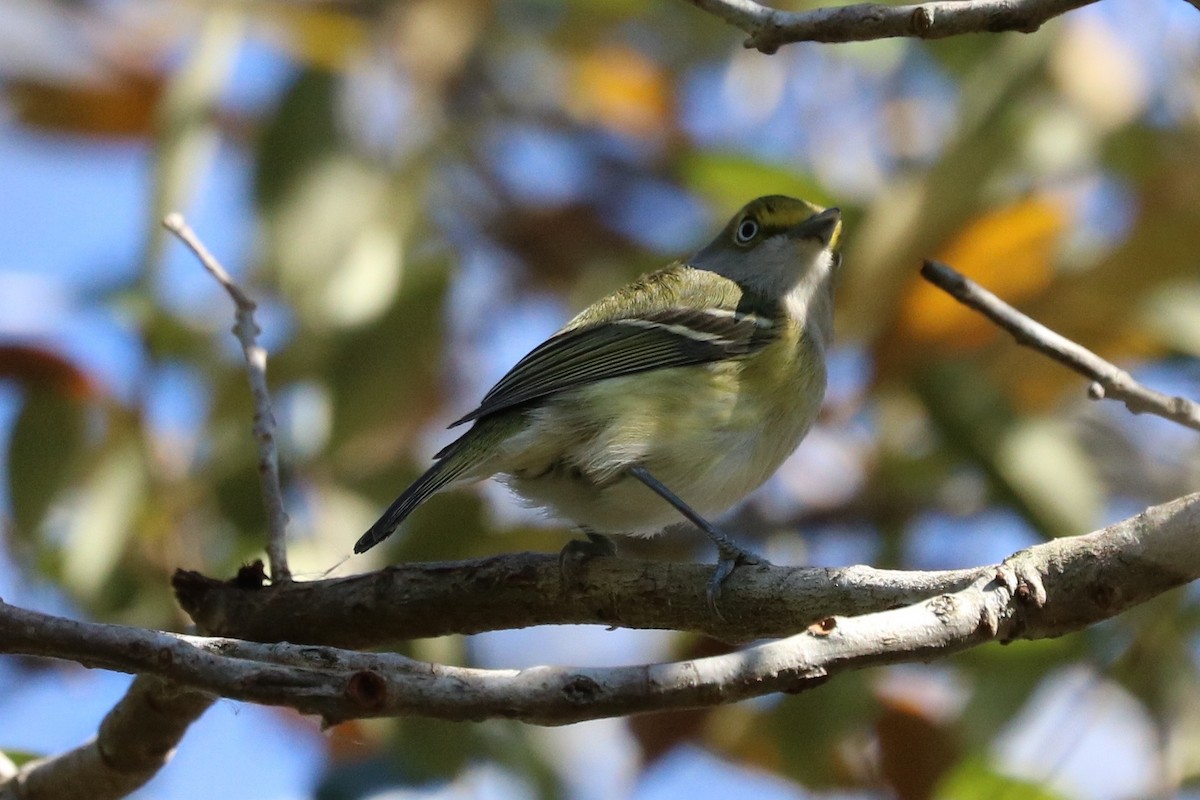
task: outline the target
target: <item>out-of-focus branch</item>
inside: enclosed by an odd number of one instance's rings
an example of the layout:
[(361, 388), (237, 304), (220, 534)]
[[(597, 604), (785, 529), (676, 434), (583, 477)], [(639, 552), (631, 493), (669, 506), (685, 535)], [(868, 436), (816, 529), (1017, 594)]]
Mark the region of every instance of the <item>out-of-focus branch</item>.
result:
[(1050, 19), (1097, 0), (947, 0), (907, 5), (858, 4), (792, 12), (780, 11), (749, 0), (688, 0), (695, 5), (750, 34), (744, 45), (771, 54), (784, 44), (804, 41), (836, 43), (898, 37), (933, 39), (969, 33), (1014, 31), (1032, 33)]
[(256, 305), (238, 285), (201, 241), (179, 213), (171, 213), (163, 221), (163, 225), (180, 239), (196, 256), (202, 265), (223, 287), (235, 304), (235, 324), (233, 332), (243, 348), (254, 406), (253, 435), (258, 447), (258, 469), (264, 505), (267, 513), (268, 533), (266, 548), (272, 583), (287, 583), (291, 578), (286, 552), (286, 532), (287, 516), (284, 510), (275, 437), (275, 421), (266, 380), (267, 351), (256, 342), (260, 330), (254, 319)]
[(945, 291), (960, 302), (980, 312), (1011, 334), (1018, 343), (1039, 351), (1093, 381), (1089, 389), (1091, 399), (1109, 398), (1123, 402), (1132, 414), (1152, 413), (1200, 432), (1200, 403), (1181, 397), (1163, 394), (1140, 384), (1131, 375), (1082, 346), (1053, 331), (1018, 311), (975, 282), (946, 265), (935, 261), (926, 261), (920, 271), (924, 278)]
[[(521, 670), (480, 670), (419, 662), (393, 654), (370, 654), (327, 647), (192, 637), (121, 626), (78, 622), (0, 604), (0, 651), (69, 659), (86, 665), (157, 676), (189, 687), (240, 700), (287, 707), (322, 716), (329, 723), (366, 716), (415, 715), (461, 720), (501, 717), (541, 724), (560, 724), (608, 716), (718, 705), (774, 692), (799, 692), (844, 671), (875, 665), (930, 660), (989, 641), (1058, 636), (1103, 620), (1200, 576), (1200, 549), (1193, 546), (1200, 529), (1200, 493), (1161, 505), (1090, 535), (1055, 540), (1017, 553), (963, 589), (899, 608), (851, 617), (828, 617), (795, 636), (724, 655), (665, 664), (613, 668), (537, 667)], [(560, 598), (548, 595), (542, 602), (555, 606)]]
[(0, 800), (115, 800), (126, 796), (143, 785), (165, 765), (189, 725), (217, 699), (210, 693), (178, 687), (153, 676), (142, 675), (135, 679), (126, 693), (101, 722), (96, 738), (75, 749), (50, 758), (28, 762), (0, 785)]
[[(200, 688), (172, 683), (169, 670), (158, 678), (148, 669), (123, 669), (139, 676), (102, 722), (96, 738), (72, 751), (26, 764), (13, 775), (0, 775), (0, 800), (106, 800), (124, 797), (146, 783), (167, 763), (190, 724), (204, 712), (217, 696)], [(244, 351), (255, 411), (253, 433), (259, 449), (260, 483), (268, 518), (267, 551), (273, 585), (291, 583), (286, 554), (286, 516), (283, 505), (274, 432), (275, 424), (265, 378), (267, 352), (256, 342), (259, 331), (254, 319), (255, 305), (196, 236), (180, 214), (170, 214), (162, 224), (184, 242), (231, 297), (236, 307), (234, 332)], [(20, 633), (31, 637), (72, 630), (70, 621), (47, 617), (51, 622), (45, 632), (32, 623)], [(113, 666), (101, 656), (93, 657), (87, 644), (75, 646), (73, 660), (86, 665)], [(126, 637), (131, 656), (147, 653), (145, 642), (135, 635)], [(0, 603), (0, 610), (18, 616), (32, 614)], [(167, 635), (135, 629), (122, 629), (154, 637)], [(44, 653), (52, 657), (62, 657), (52, 646)], [(0, 644), (0, 652), (20, 652), (6, 647), (7, 641)], [(0, 631), (12, 623), (12, 619), (0, 620)], [(93, 626), (93, 630), (109, 630), (114, 626)], [(35, 645), (26, 652), (41, 652), (43, 648)]]

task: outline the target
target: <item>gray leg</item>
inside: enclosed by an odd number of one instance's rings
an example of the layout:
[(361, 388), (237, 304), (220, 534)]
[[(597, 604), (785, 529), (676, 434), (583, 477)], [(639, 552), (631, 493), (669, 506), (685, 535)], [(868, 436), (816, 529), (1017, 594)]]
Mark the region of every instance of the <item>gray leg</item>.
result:
[(629, 468), (629, 473), (673, 506), (686, 518), (702, 530), (716, 545), (719, 555), (719, 560), (705, 592), (709, 607), (717, 616), (721, 616), (716, 604), (724, 582), (739, 564), (753, 564), (762, 563), (763, 559), (737, 545), (732, 539), (717, 529), (701, 515), (689, 506), (643, 467), (636, 466)]

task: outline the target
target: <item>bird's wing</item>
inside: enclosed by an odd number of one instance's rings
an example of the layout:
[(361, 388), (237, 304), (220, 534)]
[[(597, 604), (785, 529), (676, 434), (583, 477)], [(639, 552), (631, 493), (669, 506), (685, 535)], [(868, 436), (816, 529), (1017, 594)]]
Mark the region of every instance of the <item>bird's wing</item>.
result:
[(707, 363), (746, 356), (766, 346), (778, 335), (775, 322), (765, 316), (717, 308), (703, 309), (669, 308), (632, 318), (610, 319), (563, 330), (523, 357), (485, 396), (479, 407), (455, 422), (451, 427), (575, 387), (611, 378), (657, 369)]

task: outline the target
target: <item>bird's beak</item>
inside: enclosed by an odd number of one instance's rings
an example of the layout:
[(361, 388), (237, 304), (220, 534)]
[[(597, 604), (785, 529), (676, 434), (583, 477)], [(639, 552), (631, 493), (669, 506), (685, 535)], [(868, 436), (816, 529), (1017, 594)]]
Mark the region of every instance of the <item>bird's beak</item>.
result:
[(816, 214), (789, 230), (788, 234), (791, 238), (802, 239), (813, 239), (819, 241), (825, 247), (829, 246), (840, 224), (841, 218), (840, 209), (833, 207)]

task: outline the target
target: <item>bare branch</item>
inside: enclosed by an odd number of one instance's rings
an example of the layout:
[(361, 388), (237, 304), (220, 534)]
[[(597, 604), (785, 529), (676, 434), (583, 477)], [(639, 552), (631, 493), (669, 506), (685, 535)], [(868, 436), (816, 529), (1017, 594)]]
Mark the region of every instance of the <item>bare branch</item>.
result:
[(688, 0), (694, 5), (749, 33), (745, 46), (770, 54), (785, 44), (804, 41), (838, 43), (897, 37), (935, 39), (968, 33), (1016, 31), (1030, 34), (1051, 18), (1097, 0), (945, 0), (909, 5), (859, 4), (794, 12), (779, 11), (750, 0)]
[(69, 659), (91, 666), (152, 675), (234, 699), (290, 707), (334, 722), (357, 717), (413, 714), (451, 719), (512, 718), (540, 724), (557, 724), (624, 714), (709, 706), (780, 691), (797, 693), (841, 672), (878, 664), (930, 660), (988, 641), (1057, 636), (1093, 624), (1200, 576), (1200, 549), (1193, 546), (1200, 529), (1200, 493), (1157, 506), (1091, 535), (1060, 539), (1022, 551), (963, 589), (906, 607), (853, 617), (830, 617), (795, 636), (725, 655), (666, 664), (615, 668), (538, 667), (522, 670), (483, 670), (422, 663), (393, 654), (369, 654), (325, 647), (192, 637), (121, 626), (72, 621), (0, 604), (0, 651)]
[(261, 587), (240, 579), (224, 583), (192, 572), (177, 571), (173, 581), (179, 603), (205, 634), (261, 641), (282, 641), (356, 648), (374, 647), (415, 638), (553, 624), (605, 624), (631, 628), (697, 631), (731, 643), (792, 635), (816, 620), (829, 616), (861, 614), (906, 605), (935, 595), (961, 590), (989, 571), (985, 568), (932, 572), (879, 570), (868, 567), (820, 568), (744, 565), (730, 577), (722, 603), (723, 619), (712, 614), (703, 598), (712, 566), (614, 558), (596, 559), (587, 565), (576, 583), (564, 589), (557, 557), (543, 554), (519, 553), (461, 562), (401, 564), (376, 572), (344, 578)]
[(189, 725), (211, 705), (216, 696), (190, 689), (181, 689), (155, 677), (139, 676), (132, 683), (126, 693), (102, 721), (96, 738), (75, 749), (51, 758), (32, 761), (24, 765), (7, 780), (0, 782), (0, 800), (115, 800), (126, 796), (143, 785), (166, 764)]
[[(148, 675), (146, 670), (126, 670), (141, 673), (102, 722), (96, 738), (78, 748), (53, 757), (30, 762), (11, 775), (0, 776), (0, 800), (72, 800), (76, 798), (103, 800), (125, 797), (146, 783), (167, 763), (187, 728), (215, 701), (215, 695)], [(205, 247), (179, 214), (170, 214), (162, 224), (184, 242), (232, 298), (236, 307), (236, 321), (233, 330), (244, 350), (255, 408), (254, 435), (259, 447), (259, 470), (269, 527), (267, 549), (274, 583), (290, 583), (285, 540), (286, 517), (283, 508), (274, 435), (274, 421), (266, 384), (266, 351), (257, 344), (258, 328), (254, 320), (255, 305)], [(80, 650), (75, 660), (88, 664), (86, 650)]]
[(980, 312), (1011, 334), (1018, 343), (1039, 351), (1093, 381), (1088, 394), (1093, 399), (1107, 398), (1122, 401), (1133, 414), (1151, 413), (1200, 431), (1200, 404), (1182, 397), (1166, 395), (1141, 385), (1129, 374), (1089, 350), (1053, 331), (1018, 311), (975, 282), (946, 265), (935, 261), (925, 261), (921, 273), (924, 278), (948, 293), (960, 302)]
[(285, 583), (291, 580), (286, 553), (286, 534), (287, 516), (284, 510), (275, 437), (275, 423), (266, 378), (267, 352), (256, 342), (260, 330), (254, 319), (255, 304), (204, 245), (179, 213), (171, 213), (164, 218), (163, 225), (191, 249), (203, 266), (229, 294), (236, 307), (234, 333), (243, 348), (254, 406), (253, 434), (258, 447), (258, 467), (262, 494), (268, 520), (268, 538), (266, 548), (273, 583)]

